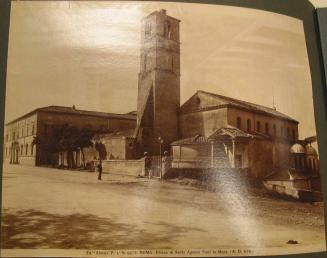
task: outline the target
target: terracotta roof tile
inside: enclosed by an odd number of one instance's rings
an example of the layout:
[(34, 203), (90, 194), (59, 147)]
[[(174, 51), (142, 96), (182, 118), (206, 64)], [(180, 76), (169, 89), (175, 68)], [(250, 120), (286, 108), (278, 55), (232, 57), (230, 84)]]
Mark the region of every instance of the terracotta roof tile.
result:
[(208, 138), (204, 137), (206, 136), (198, 135), (193, 136), (195, 137), (186, 138), (175, 141), (170, 144), (173, 145), (185, 145), (202, 144), (209, 143)]
[(110, 113), (94, 111), (81, 110), (70, 107), (58, 106), (50, 106), (46, 107), (40, 108), (37, 110), (44, 111), (52, 112), (65, 113), (81, 115), (95, 116), (109, 118), (119, 118), (135, 120), (136, 118), (136, 116), (132, 114), (122, 114)]
[[(292, 121), (292, 122), (296, 122), (298, 123), (299, 122), (289, 116), (284, 114), (280, 112), (275, 109), (260, 105), (236, 99), (229, 97), (216, 94), (200, 90), (198, 92), (212, 96), (217, 98), (222, 99), (228, 103), (228, 105), (236, 107), (245, 109), (256, 112), (259, 112), (271, 115), (277, 117)], [(205, 107), (208, 108), (210, 107)]]
[(33, 114), (39, 111), (50, 112), (58, 113), (73, 114), (78, 115), (93, 116), (107, 118), (127, 119), (128, 120), (136, 120), (136, 116), (133, 112), (125, 114), (121, 114), (111, 113), (92, 111), (82, 110), (76, 109), (72, 107), (58, 106), (48, 106), (46, 107), (38, 108), (30, 112), (25, 114), (14, 120), (6, 124), (7, 125), (11, 124), (23, 118)]
[(216, 130), (211, 136), (207, 137), (200, 135), (195, 135), (194, 137), (186, 138), (175, 141), (170, 144), (173, 145), (203, 144), (208, 143), (213, 140), (219, 139), (220, 137), (227, 136), (233, 138), (268, 138), (270, 137), (263, 134), (259, 134), (255, 133), (251, 134), (245, 132), (235, 127), (229, 125)]

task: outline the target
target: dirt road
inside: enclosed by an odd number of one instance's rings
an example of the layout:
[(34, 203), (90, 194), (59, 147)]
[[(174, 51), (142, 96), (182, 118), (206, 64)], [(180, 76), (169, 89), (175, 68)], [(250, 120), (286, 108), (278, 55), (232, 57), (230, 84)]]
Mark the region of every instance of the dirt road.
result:
[[(227, 191), (220, 191), (215, 193), (173, 183), (104, 174), (103, 181), (98, 181), (95, 173), (31, 167), (15, 165), (4, 166), (2, 230), (2, 248), (63, 248), (86, 249), (143, 249), (147, 248), (166, 249), (199, 248), (268, 248), (278, 253), (310, 251), (325, 251), (325, 231), (323, 223), (323, 205), (312, 205), (268, 198)], [(294, 245), (285, 244), (289, 240), (295, 240), (299, 243)]]

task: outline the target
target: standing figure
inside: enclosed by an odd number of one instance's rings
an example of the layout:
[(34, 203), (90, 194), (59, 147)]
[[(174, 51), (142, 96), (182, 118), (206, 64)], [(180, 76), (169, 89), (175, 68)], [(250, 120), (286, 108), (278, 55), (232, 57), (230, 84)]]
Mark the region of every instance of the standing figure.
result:
[(168, 151), (164, 151), (164, 154), (162, 158), (162, 176), (164, 176), (169, 170), (171, 166), (170, 157)]
[(98, 169), (99, 174), (98, 175), (98, 180), (102, 180), (101, 176), (102, 178), (102, 169), (103, 171), (102, 165), (102, 161), (100, 158), (100, 161), (97, 167)]
[(152, 161), (150, 156), (149, 156), (147, 152), (144, 152), (145, 168), (145, 175), (148, 175), (149, 179), (151, 178), (151, 165)]

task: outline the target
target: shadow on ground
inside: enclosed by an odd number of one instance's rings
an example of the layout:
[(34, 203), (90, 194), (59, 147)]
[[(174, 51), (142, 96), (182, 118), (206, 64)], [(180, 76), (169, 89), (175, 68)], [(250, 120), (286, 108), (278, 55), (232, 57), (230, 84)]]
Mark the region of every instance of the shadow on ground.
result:
[[(31, 249), (36, 248), (81, 249), (126, 249), (161, 248), (174, 248), (173, 244), (179, 238), (184, 236), (191, 231), (203, 231), (199, 229), (188, 227), (181, 227), (161, 222), (155, 224), (151, 223), (144, 223), (145, 228), (141, 229), (136, 226), (117, 222), (111, 219), (103, 218), (88, 214), (87, 215), (75, 214), (63, 216), (38, 211), (31, 209), (10, 213), (4, 211), (2, 215), (2, 225), (1, 248), (6, 249), (12, 249), (16, 248), (23, 249), (27, 248)], [(154, 232), (149, 232), (151, 227), (145, 226), (152, 224), (160, 227)]]

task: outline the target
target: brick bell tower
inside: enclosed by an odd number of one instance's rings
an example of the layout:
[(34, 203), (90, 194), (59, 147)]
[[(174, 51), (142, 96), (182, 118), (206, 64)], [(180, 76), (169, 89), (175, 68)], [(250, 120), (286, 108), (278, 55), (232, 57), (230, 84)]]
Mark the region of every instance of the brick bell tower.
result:
[(162, 150), (169, 150), (169, 144), (178, 138), (178, 120), (177, 113), (180, 106), (180, 49), (179, 26), (180, 20), (166, 15), (166, 9), (154, 12), (142, 19), (141, 39), (140, 70), (138, 84), (137, 128), (137, 137), (142, 147), (142, 151), (146, 151), (153, 155), (158, 154), (160, 144), (158, 138), (163, 138)]

